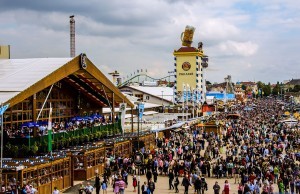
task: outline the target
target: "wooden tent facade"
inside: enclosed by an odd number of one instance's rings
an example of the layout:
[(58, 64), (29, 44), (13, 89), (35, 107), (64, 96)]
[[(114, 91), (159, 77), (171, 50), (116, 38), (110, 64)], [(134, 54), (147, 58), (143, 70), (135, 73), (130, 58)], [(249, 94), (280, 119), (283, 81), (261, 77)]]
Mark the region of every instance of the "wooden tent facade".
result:
[[(48, 120), (49, 112), (51, 102), (53, 109), (53, 121), (59, 122), (67, 120), (76, 115), (89, 115), (92, 113), (97, 113), (102, 114), (102, 107), (111, 107), (113, 111), (120, 103), (125, 102), (129, 108), (134, 106), (94, 64), (87, 58), (84, 59), (84, 65), (82, 60), (85, 55), (81, 54), (60, 67), (40, 80), (36, 80), (36, 83), (25, 89), (3, 103), (5, 104), (9, 103), (9, 107), (4, 114), (4, 126), (8, 126), (12, 128), (16, 128), (25, 122), (35, 122)], [(48, 94), (49, 92), (49, 96), (42, 110), (42, 106)], [(41, 111), (40, 118), (36, 120), (40, 110)], [(114, 120), (114, 115), (111, 119)]]

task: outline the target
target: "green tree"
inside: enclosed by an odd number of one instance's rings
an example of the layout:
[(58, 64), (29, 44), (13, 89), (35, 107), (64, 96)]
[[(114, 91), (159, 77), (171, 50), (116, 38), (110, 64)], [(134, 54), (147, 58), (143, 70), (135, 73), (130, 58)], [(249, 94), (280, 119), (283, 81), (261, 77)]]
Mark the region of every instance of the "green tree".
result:
[(245, 92), (246, 88), (246, 87), (243, 83), (241, 87)]
[(259, 81), (257, 83), (258, 93), (257, 97), (262, 97), (263, 94), (261, 93), (264, 93), (263, 89), (265, 86), (265, 84), (263, 82)]
[(273, 89), (272, 92), (273, 95), (277, 95), (280, 94), (280, 85), (278, 81), (276, 85)]
[(260, 89), (261, 88), (262, 89), (263, 88), (265, 84), (260, 81), (258, 81), (257, 84), (257, 88)]
[(263, 90), (264, 95), (263, 93), (264, 96), (269, 96), (271, 93), (271, 85), (269, 82), (268, 85), (264, 85)]
[(299, 92), (300, 90), (300, 85), (295, 85), (292, 91), (293, 92)]

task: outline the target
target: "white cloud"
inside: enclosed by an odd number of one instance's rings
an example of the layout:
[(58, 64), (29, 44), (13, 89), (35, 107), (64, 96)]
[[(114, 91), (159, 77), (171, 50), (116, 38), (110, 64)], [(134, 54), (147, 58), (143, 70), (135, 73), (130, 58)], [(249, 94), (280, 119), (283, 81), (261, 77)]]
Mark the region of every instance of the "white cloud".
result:
[(240, 31), (237, 27), (230, 23), (221, 19), (217, 19), (211, 18), (205, 21), (204, 21), (200, 29), (200, 34), (202, 34), (204, 39), (220, 39), (218, 40), (226, 39), (230, 37), (233, 37), (239, 34), (240, 32)]
[(258, 45), (250, 41), (244, 42), (229, 41), (231, 40), (224, 42), (219, 45), (219, 49), (223, 52), (224, 55), (238, 55), (247, 57), (248, 56), (254, 55), (258, 49)]
[[(101, 0), (85, 1), (75, 0), (71, 3), (65, 0), (42, 1), (26, 0), (2, 0), (0, 4), (0, 44), (11, 44), (12, 57), (17, 58), (42, 57), (69, 57), (69, 15), (75, 14), (76, 26), (76, 53), (85, 52), (100, 69), (105, 73), (116, 70), (125, 76), (138, 69), (148, 69), (148, 73), (157, 78), (165, 76), (174, 69), (173, 50), (181, 46), (180, 35), (186, 25), (191, 25), (196, 27), (194, 38), (194, 47), (201, 40), (204, 44), (204, 51), (210, 58), (209, 67), (207, 71), (207, 76), (212, 82), (222, 81), (227, 74), (231, 74), (233, 79), (237, 78), (249, 80), (276, 81), (294, 76), (294, 72), (300, 72), (300, 66), (298, 56), (300, 35), (300, 1), (288, 0), (261, 1), (257, 0), (250, 1), (230, 0), (195, 1), (177, 0), (147, 0), (143, 1), (135, 0), (123, 2), (116, 0), (107, 1)], [(271, 67), (273, 71), (264, 71)], [(285, 65), (292, 71), (286, 70)]]

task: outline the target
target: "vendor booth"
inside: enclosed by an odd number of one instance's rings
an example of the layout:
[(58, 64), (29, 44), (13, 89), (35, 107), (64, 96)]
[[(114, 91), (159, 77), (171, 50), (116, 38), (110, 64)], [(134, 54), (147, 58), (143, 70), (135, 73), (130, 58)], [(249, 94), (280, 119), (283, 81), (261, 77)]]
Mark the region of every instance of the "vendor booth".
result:
[(23, 159), (11, 159), (3, 161), (2, 176), (3, 182), (5, 187), (10, 186), (13, 188), (14, 193), (17, 193), (17, 188), (20, 188), (27, 184), (31, 184), (35, 188), (37, 189), (39, 193), (52, 193), (55, 186), (60, 190), (64, 190), (72, 186), (71, 175), (71, 158), (68, 156), (56, 156), (52, 157), (45, 157), (47, 156), (33, 158)]
[(76, 180), (88, 180), (94, 178), (96, 175), (96, 173), (101, 174), (105, 173), (104, 172), (105, 156), (105, 148), (102, 143), (100, 145), (84, 147), (85, 146), (81, 146), (75, 147), (69, 150), (65, 150), (66, 152), (70, 152), (72, 156), (72, 166), (74, 174), (73, 179)]
[(148, 149), (152, 150), (155, 146), (156, 145), (155, 138), (155, 133), (148, 133), (150, 134), (145, 134), (141, 136), (140, 137), (140, 141), (143, 141), (145, 145), (145, 149), (148, 150)]
[(221, 126), (220, 126), (218, 121), (210, 121), (206, 123), (200, 123), (196, 126), (198, 127), (204, 129), (202, 130), (208, 133), (214, 132), (215, 134), (219, 134), (220, 136), (221, 132)]

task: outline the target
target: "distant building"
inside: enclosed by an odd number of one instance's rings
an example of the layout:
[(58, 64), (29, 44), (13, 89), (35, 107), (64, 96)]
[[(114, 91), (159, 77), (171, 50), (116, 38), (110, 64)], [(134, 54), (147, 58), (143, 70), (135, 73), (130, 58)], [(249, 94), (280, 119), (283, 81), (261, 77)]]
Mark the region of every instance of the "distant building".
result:
[(208, 91), (220, 92), (224, 92), (226, 88), (226, 82), (222, 82), (224, 83), (214, 83), (214, 84), (210, 86), (210, 90)]
[(240, 83), (243, 87), (243, 84), (246, 88), (246, 91), (251, 91), (255, 93), (255, 94), (258, 92), (258, 88), (256, 83), (254, 82), (249, 81), (247, 82), (240, 82)]
[(237, 99), (242, 102), (244, 100), (245, 96), (245, 92), (242, 88), (242, 85), (238, 82), (235, 86), (235, 95), (236, 99)]
[(217, 100), (234, 100), (235, 98), (235, 94), (226, 94), (222, 92), (214, 92), (210, 91), (212, 92), (207, 92), (206, 95), (208, 97), (210, 96), (215, 98)]
[(0, 59), (10, 59), (10, 45), (2, 46), (0, 44)]
[(287, 90), (291, 88), (292, 88), (293, 90), (296, 85), (300, 85), (300, 79), (294, 79), (290, 80), (290, 81), (286, 83), (284, 88)]
[(173, 88), (167, 87), (160, 87), (146, 86), (133, 85), (129, 86), (124, 86), (119, 88), (122, 92), (135, 97), (139, 98), (139, 102), (144, 102), (161, 105), (165, 106), (169, 106), (173, 104), (174, 95), (173, 90)]

